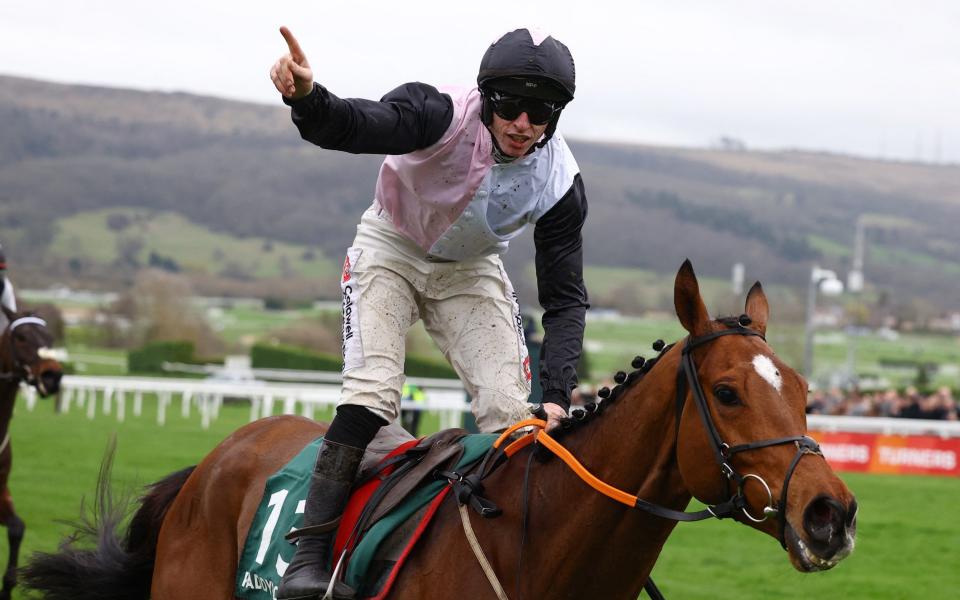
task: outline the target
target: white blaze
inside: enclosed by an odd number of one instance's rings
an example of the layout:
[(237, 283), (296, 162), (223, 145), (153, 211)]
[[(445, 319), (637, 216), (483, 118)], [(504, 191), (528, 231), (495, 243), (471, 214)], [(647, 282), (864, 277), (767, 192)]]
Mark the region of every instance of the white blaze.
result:
[(782, 377), (772, 361), (768, 356), (762, 355), (757, 355), (753, 358), (752, 363), (757, 373), (772, 386), (776, 389), (778, 393), (782, 390)]

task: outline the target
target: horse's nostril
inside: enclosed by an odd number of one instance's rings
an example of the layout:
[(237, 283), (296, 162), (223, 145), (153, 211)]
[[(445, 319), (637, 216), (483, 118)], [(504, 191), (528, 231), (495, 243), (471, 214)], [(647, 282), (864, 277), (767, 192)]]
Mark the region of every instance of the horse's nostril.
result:
[(844, 523), (848, 531), (855, 531), (856, 527), (856, 523), (858, 508), (857, 500), (853, 500), (850, 505), (847, 511), (846, 516)]
[(47, 393), (55, 393), (58, 391), (60, 382), (63, 374), (62, 371), (55, 371), (49, 370), (43, 372), (40, 376), (41, 381)]
[(804, 514), (804, 528), (811, 542), (818, 543), (824, 549), (835, 549), (842, 541), (845, 522), (849, 514), (838, 501), (832, 498), (824, 496), (816, 499), (809, 504)]

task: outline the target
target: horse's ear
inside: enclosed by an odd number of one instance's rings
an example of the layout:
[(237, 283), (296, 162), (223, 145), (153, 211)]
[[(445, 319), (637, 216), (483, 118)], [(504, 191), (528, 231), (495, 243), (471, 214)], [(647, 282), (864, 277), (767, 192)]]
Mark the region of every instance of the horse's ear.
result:
[(698, 336), (707, 332), (710, 319), (709, 315), (701, 297), (697, 280), (689, 259), (686, 259), (677, 274), (675, 282), (674, 299), (676, 313), (682, 325), (691, 335)]
[(16, 320), (16, 313), (8, 308), (6, 305), (0, 304), (0, 308), (2, 308), (3, 312), (7, 318), (11, 323)]
[(748, 293), (745, 304), (745, 313), (750, 317), (752, 327), (765, 335), (769, 313), (769, 307), (767, 299), (759, 281), (751, 287)]

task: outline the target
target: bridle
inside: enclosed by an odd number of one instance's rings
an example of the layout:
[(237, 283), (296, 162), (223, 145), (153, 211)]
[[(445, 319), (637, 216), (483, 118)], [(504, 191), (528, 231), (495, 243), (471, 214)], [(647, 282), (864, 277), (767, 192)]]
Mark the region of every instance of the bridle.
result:
[[(723, 441), (712, 419), (704, 392), (699, 380), (693, 356), (693, 350), (723, 336), (730, 335), (756, 336), (766, 341), (762, 333), (746, 327), (750, 324), (750, 318), (743, 314), (734, 326), (700, 336), (688, 338), (682, 350), (682, 355), (677, 377), (676, 410), (676, 425), (679, 433), (680, 420), (689, 388), (700, 415), (726, 488), (729, 492), (731, 481), (736, 483), (736, 493), (726, 502), (719, 506), (731, 504), (739, 508), (746, 517), (755, 523), (762, 523), (772, 516), (777, 516), (779, 523), (779, 542), (786, 549), (785, 535), (787, 496), (790, 481), (801, 458), (808, 454), (823, 455), (816, 441), (805, 435), (797, 435), (751, 442), (732, 446)], [(798, 448), (785, 475), (779, 501), (775, 503), (770, 487), (761, 476), (751, 473), (744, 475), (737, 471), (731, 462), (734, 455), (742, 452), (792, 443)], [(756, 517), (749, 512), (743, 492), (746, 484), (751, 479), (762, 485), (767, 494), (768, 499), (760, 517)]]
[(0, 381), (9, 381), (15, 383), (24, 381), (31, 385), (35, 385), (35, 376), (29, 366), (24, 364), (17, 351), (16, 345), (14, 341), (14, 332), (17, 327), (30, 324), (39, 326), (46, 329), (47, 323), (43, 319), (33, 316), (25, 316), (14, 320), (7, 326), (7, 338), (9, 341), (9, 345), (12, 367), (10, 372), (0, 372)]
[[(699, 381), (693, 350), (725, 335), (757, 336), (766, 341), (762, 333), (747, 327), (751, 321), (747, 315), (741, 315), (734, 326), (726, 322), (727, 328), (696, 337), (688, 337), (682, 351), (677, 373), (676, 408), (677, 445), (679, 441), (680, 422), (688, 388), (693, 397), (709, 439), (727, 491), (731, 481), (736, 481), (736, 491), (725, 501), (696, 512), (680, 511), (655, 504), (611, 486), (591, 473), (562, 445), (546, 432), (546, 419), (540, 418), (523, 420), (506, 429), (495, 442), (479, 467), (473, 474), (467, 476), (454, 472), (442, 472), (437, 475), (449, 480), (457, 499), (464, 531), (475, 555), (498, 598), (506, 600), (502, 587), (474, 535), (466, 510), (467, 503), (485, 518), (501, 515), (499, 508), (478, 495), (484, 491), (481, 481), (505, 460), (521, 449), (535, 443), (556, 455), (587, 484), (602, 494), (618, 502), (663, 518), (678, 521), (697, 521), (707, 519), (732, 517), (739, 511), (753, 523), (762, 523), (772, 516), (779, 518), (779, 541), (785, 550), (786, 507), (789, 483), (801, 458), (809, 454), (823, 456), (817, 443), (805, 434), (769, 439), (732, 446), (723, 442), (710, 414), (705, 395)], [(741, 452), (792, 443), (798, 448), (785, 476), (779, 501), (775, 503), (769, 485), (755, 473), (740, 474), (731, 463), (732, 457)], [(768, 498), (761, 517), (755, 517), (749, 511), (744, 491), (747, 481), (756, 480), (766, 490)], [(649, 578), (643, 587), (650, 597), (659, 600), (664, 597)], [(528, 463), (524, 483), (523, 520), (525, 532), (527, 504), (526, 498), (531, 460)], [(535, 429), (502, 447), (516, 432), (528, 428)], [(667, 352), (660, 340), (653, 348)]]
[[(583, 480), (597, 491), (623, 504), (666, 519), (686, 522), (703, 520), (709, 518), (729, 518), (739, 512), (755, 523), (763, 522), (773, 515), (779, 518), (779, 542), (786, 549), (785, 535), (787, 496), (790, 481), (801, 458), (809, 454), (823, 456), (817, 443), (805, 434), (764, 440), (731, 446), (722, 440), (710, 414), (705, 395), (699, 381), (692, 351), (720, 337), (728, 335), (756, 336), (766, 340), (761, 333), (745, 327), (751, 323), (749, 317), (742, 315), (735, 324), (726, 329), (687, 339), (677, 372), (676, 417), (678, 431), (681, 416), (689, 387), (700, 414), (727, 490), (731, 481), (736, 482), (736, 491), (725, 501), (695, 512), (679, 511), (655, 504), (607, 484), (588, 471), (568, 450), (545, 431), (546, 423), (543, 419), (528, 419), (515, 424), (506, 430), (494, 444), (478, 474), (465, 478), (472, 488), (481, 489), (477, 485), (502, 459), (511, 456), (522, 448), (535, 442), (557, 456)], [(732, 456), (739, 453), (793, 442), (797, 451), (786, 473), (779, 501), (775, 503), (769, 485), (758, 475), (751, 473), (741, 475), (731, 463)], [(748, 480), (754, 480), (761, 484), (767, 492), (768, 500), (761, 517), (755, 517), (748, 510), (744, 489)], [(530, 426), (536, 430), (513, 441), (504, 448), (500, 447), (516, 431)]]

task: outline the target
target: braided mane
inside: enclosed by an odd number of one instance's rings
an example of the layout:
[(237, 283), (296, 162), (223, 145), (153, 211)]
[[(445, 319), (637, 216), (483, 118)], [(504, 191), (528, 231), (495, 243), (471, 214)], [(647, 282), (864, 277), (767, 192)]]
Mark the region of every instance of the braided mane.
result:
[[(599, 401), (586, 403), (583, 407), (572, 411), (570, 416), (561, 420), (560, 426), (551, 432), (551, 436), (558, 440), (596, 419), (611, 405), (621, 398), (625, 393), (645, 376), (656, 364), (675, 344), (666, 345), (662, 340), (658, 339), (652, 344), (652, 348), (658, 353), (654, 358), (646, 359), (641, 356), (635, 357), (630, 365), (635, 369), (628, 373), (624, 371), (618, 371), (613, 378), (616, 384), (612, 389), (605, 387), (598, 390)], [(728, 328), (732, 328), (744, 325), (744, 315), (738, 316), (725, 316), (717, 318), (715, 322)]]

